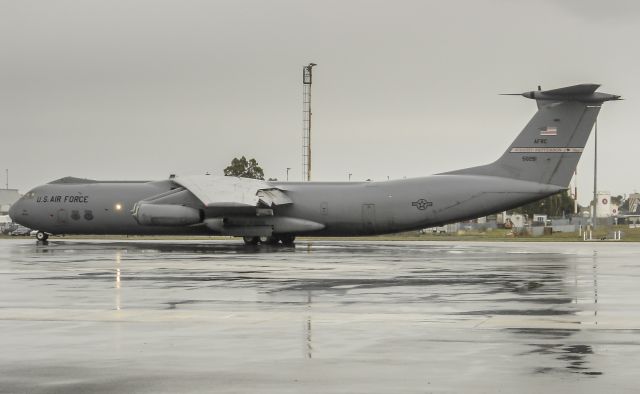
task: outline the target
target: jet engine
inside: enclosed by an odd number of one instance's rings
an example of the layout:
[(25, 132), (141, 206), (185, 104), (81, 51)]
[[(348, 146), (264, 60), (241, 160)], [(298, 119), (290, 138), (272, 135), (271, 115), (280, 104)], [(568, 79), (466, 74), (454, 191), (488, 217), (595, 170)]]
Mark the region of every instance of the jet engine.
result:
[(152, 204), (137, 202), (132, 210), (132, 214), (139, 224), (143, 225), (160, 226), (185, 226), (200, 223), (204, 217), (204, 212), (194, 208), (179, 205), (163, 204)]

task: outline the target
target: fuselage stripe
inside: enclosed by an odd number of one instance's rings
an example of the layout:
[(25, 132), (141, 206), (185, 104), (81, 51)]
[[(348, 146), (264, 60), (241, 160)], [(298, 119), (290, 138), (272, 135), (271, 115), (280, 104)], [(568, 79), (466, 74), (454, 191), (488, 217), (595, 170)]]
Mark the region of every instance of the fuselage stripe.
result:
[(515, 147), (510, 150), (510, 153), (582, 153), (584, 148), (579, 147)]

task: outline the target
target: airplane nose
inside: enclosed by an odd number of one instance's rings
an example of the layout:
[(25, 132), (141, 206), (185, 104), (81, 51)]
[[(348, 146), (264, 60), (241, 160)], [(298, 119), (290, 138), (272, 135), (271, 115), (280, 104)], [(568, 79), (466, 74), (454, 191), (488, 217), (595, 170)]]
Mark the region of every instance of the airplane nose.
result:
[(20, 200), (19, 200), (12, 204), (8, 212), (9, 217), (15, 222), (18, 215), (19, 210)]

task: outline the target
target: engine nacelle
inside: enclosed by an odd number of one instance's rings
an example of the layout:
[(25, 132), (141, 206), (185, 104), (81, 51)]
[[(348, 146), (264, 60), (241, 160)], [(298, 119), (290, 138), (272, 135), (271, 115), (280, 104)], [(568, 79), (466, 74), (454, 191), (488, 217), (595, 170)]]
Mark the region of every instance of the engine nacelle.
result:
[(197, 209), (180, 205), (160, 204), (136, 203), (132, 212), (132, 214), (139, 224), (143, 225), (158, 226), (185, 226), (195, 224), (202, 222), (204, 216), (203, 212)]

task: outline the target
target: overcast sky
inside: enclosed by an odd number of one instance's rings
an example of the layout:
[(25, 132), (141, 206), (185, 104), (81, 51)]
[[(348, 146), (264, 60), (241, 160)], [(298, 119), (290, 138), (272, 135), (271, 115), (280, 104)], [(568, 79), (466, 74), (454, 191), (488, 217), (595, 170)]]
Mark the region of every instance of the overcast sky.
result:
[[(36, 185), (68, 175), (100, 179), (161, 179), (171, 174), (221, 173), (234, 156), (256, 157), (268, 177), (284, 178), (288, 166), (291, 180), (301, 180), (302, 91), (301, 66), (315, 61), (313, 92), (313, 180), (354, 180), (414, 177), (492, 162), (506, 149), (536, 110), (534, 101), (497, 94), (533, 90), (539, 84), (548, 89), (579, 83), (602, 83), (601, 91), (624, 96), (625, 101), (604, 104), (599, 119), (599, 189), (619, 194), (640, 191), (637, 166), (640, 137), (637, 128), (640, 91), (640, 1), (343, 1), (234, 1), (0, 0), (0, 168), (10, 170), (10, 186), (24, 192)], [(592, 192), (593, 160), (592, 136), (579, 165), (580, 202), (585, 203)]]

